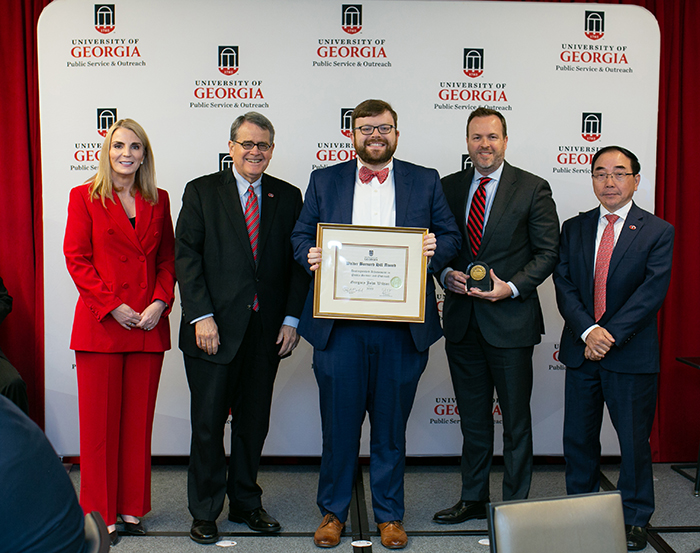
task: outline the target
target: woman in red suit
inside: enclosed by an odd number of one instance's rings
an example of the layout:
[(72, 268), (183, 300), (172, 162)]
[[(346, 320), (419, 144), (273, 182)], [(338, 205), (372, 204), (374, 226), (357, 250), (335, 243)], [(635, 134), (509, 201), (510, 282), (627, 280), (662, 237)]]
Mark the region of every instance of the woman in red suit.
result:
[(64, 247), (67, 266), (80, 294), (76, 307), (70, 347), (76, 352), (79, 403), (81, 470), (80, 502), (86, 512), (98, 510), (107, 523), (113, 545), (120, 539), (116, 529), (117, 513), (121, 515), (127, 534), (146, 533), (139, 518), (150, 511), (151, 439), (157, 391), (164, 353), (170, 346), (170, 331), (167, 317), (174, 300), (174, 237), (168, 194), (156, 186), (153, 153), (145, 130), (133, 120), (124, 119), (116, 122), (109, 130), (102, 148), (97, 174), (88, 182), (71, 190)]

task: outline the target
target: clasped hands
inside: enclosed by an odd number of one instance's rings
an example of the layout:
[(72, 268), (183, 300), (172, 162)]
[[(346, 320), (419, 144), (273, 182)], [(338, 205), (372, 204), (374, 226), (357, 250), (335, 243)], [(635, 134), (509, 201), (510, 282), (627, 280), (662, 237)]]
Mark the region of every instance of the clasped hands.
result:
[(599, 361), (603, 359), (614, 343), (615, 341), (614, 337), (603, 327), (595, 327), (588, 335), (585, 341), (586, 345), (584, 353), (585, 358), (592, 361)]
[(134, 328), (139, 328), (148, 331), (152, 330), (157, 324), (166, 308), (166, 304), (161, 300), (156, 300), (140, 313), (134, 311), (131, 307), (124, 303), (111, 311), (110, 313), (113, 317), (121, 326), (127, 330)]
[[(315, 271), (319, 269), (322, 261), (322, 247), (311, 247), (307, 255), (307, 258), (311, 271)], [(434, 233), (428, 233), (423, 238), (423, 247), (422, 252), (424, 256), (429, 258), (432, 257), (435, 253), (437, 243), (436, 238)]]
[(511, 297), (513, 295), (513, 291), (508, 283), (497, 277), (493, 269), (490, 269), (490, 276), (493, 283), (493, 289), (490, 291), (483, 291), (474, 287), (467, 289), (467, 275), (460, 271), (453, 270), (447, 273), (445, 277), (445, 287), (450, 291), (457, 294), (466, 295), (494, 302)]

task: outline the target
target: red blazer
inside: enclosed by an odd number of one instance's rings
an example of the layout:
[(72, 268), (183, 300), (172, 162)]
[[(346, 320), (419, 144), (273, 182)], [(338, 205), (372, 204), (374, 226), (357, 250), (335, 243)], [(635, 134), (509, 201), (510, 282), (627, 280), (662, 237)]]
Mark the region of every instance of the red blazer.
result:
[[(70, 347), (74, 350), (96, 352), (160, 352), (170, 349), (170, 331), (167, 317), (174, 302), (174, 236), (168, 193), (159, 189), (159, 202), (153, 206), (136, 193), (136, 229), (133, 228), (120, 202), (107, 199), (104, 207), (100, 199), (90, 200), (87, 183), (71, 190), (64, 246), (67, 268), (80, 294), (76, 307)], [(125, 330), (109, 313), (123, 302), (139, 313), (158, 298), (169, 305), (156, 327), (151, 332), (139, 329)]]

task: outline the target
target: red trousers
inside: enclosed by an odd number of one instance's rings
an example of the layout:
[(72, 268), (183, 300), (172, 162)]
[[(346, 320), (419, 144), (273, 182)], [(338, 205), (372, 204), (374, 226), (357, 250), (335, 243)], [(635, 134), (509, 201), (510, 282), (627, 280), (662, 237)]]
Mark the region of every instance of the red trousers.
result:
[(108, 526), (116, 523), (117, 513), (140, 517), (151, 510), (151, 440), (156, 398), (164, 353), (97, 353), (76, 351), (79, 402), (81, 479), (80, 486), (80, 502), (84, 512), (99, 511)]

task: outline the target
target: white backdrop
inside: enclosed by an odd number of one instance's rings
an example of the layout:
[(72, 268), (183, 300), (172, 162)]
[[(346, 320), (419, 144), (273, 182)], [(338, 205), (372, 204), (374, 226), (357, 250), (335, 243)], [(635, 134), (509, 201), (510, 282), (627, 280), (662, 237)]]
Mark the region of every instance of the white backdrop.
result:
[[(596, 205), (588, 170), (591, 154), (604, 145), (621, 144), (638, 154), (642, 165), (642, 182), (634, 200), (653, 211), (660, 29), (652, 15), (641, 7), (616, 5), (384, 0), (349, 4), (327, 0), (242, 2), (238, 0), (172, 1), (110, 0), (112, 5), (83, 0), (53, 0), (39, 21), (39, 58), (44, 205), (46, 392), (46, 431), (59, 455), (78, 455), (79, 441), (74, 353), (67, 348), (77, 293), (65, 267), (62, 246), (69, 190), (92, 176), (106, 127), (116, 118), (136, 118), (148, 132), (154, 149), (160, 186), (170, 191), (175, 221), (186, 182), (225, 165), (229, 125), (239, 115), (254, 108), (269, 117), (277, 128), (275, 155), (267, 172), (305, 188), (311, 171), (355, 156), (347, 131), (347, 110), (370, 96), (389, 101), (400, 115), (398, 158), (437, 168), (442, 176), (462, 169), (466, 156), (465, 124), (469, 111), (480, 105), (504, 111), (509, 127), (508, 161), (550, 180), (561, 221)], [(321, 439), (316, 382), (311, 371), (311, 349), (303, 340), (292, 357), (281, 364), (275, 390), (270, 432), (264, 455), (320, 455)], [(408, 449), (410, 455), (453, 455), (461, 452), (461, 437), (443, 344), (434, 345), (409, 424)], [(562, 321), (557, 312), (550, 278), (540, 287), (547, 332), (534, 354), (535, 375), (532, 405), (536, 455), (561, 454), (564, 367), (557, 360)], [(189, 396), (177, 339), (180, 310), (176, 305), (170, 318), (174, 348), (166, 354), (155, 419), (153, 454), (180, 455), (189, 453)], [(608, 421), (603, 433), (604, 454), (618, 453), (615, 435)], [(493, 417), (501, 422), (496, 399)], [(366, 431), (362, 451), (368, 452)], [(496, 451), (502, 450), (498, 432)]]

